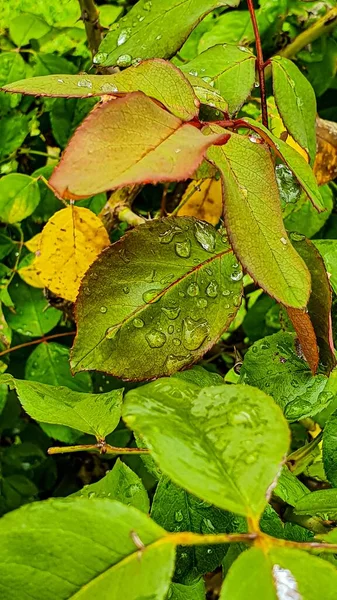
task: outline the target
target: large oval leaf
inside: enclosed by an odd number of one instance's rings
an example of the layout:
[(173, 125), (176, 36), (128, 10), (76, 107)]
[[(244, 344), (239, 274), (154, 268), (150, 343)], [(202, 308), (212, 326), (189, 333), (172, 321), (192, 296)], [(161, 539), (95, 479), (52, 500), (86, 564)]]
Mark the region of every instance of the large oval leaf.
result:
[(186, 180), (200, 164), (208, 147), (214, 143), (225, 142), (229, 135), (223, 129), (215, 134), (205, 135), (194, 126), (181, 120), (165, 110), (152, 100), (140, 92), (135, 92), (99, 105), (90, 114), (76, 131), (67, 147), (59, 165), (54, 171), (49, 181), (59, 196), (70, 198), (83, 197), (130, 184), (150, 182)]
[(212, 346), (234, 317), (239, 307), (242, 289), (242, 273), (226, 240), (210, 225), (192, 218), (176, 217), (146, 223), (133, 230), (102, 253), (85, 275), (76, 304), (77, 335), (72, 353), (72, 367), (74, 372), (93, 369), (107, 372), (123, 378), (141, 380), (172, 373), (196, 361)]
[(116, 28), (110, 31), (101, 44), (98, 53), (95, 57), (94, 62), (103, 66), (129, 66), (133, 60), (156, 57), (169, 58), (175, 54), (193, 29), (209, 12), (218, 7), (238, 5), (239, 0), (140, 0), (127, 14), (124, 18), (120, 20)]
[(172, 63), (158, 59), (146, 61), (123, 71), (108, 75), (52, 75), (29, 78), (6, 85), (3, 89), (9, 92), (21, 92), (25, 94), (40, 96), (65, 97), (84, 97), (108, 95), (116, 95), (131, 92), (140, 91), (162, 103), (173, 114), (187, 121), (197, 115), (198, 102), (191, 85), (181, 72)]
[(310, 275), (303, 260), (298, 255), (289, 241), (283, 224), (279, 194), (275, 176), (274, 166), (269, 151), (264, 145), (257, 143), (255, 138), (250, 139), (242, 135), (232, 134), (227, 143), (220, 147), (213, 147), (208, 150), (208, 157), (220, 171), (223, 178), (225, 207), (224, 212), (227, 229), (234, 249), (240, 260), (250, 274), (267, 293), (287, 306), (302, 308), (306, 306), (310, 292)]
[[(122, 594), (123, 600), (141, 600), (145, 598), (165, 599), (170, 582), (174, 565), (174, 545), (167, 541), (160, 543), (166, 532), (140, 511), (132, 507), (107, 499), (72, 498), (67, 500), (57, 499), (28, 505), (3, 517), (0, 523), (1, 546), (0, 553), (0, 574), (3, 600), (65, 600), (69, 599), (88, 600), (95, 598), (120, 600)], [(138, 535), (146, 550), (140, 554), (131, 533)]]
[(154, 459), (163, 471), (176, 483), (202, 499), (224, 509), (249, 517), (256, 518), (260, 516), (267, 502), (268, 489), (276, 478), (289, 443), (289, 430), (279, 408), (269, 396), (249, 386), (231, 385), (212, 386), (203, 389), (177, 378), (166, 378), (138, 388), (127, 393), (124, 404), (123, 417), (127, 424), (143, 437)]

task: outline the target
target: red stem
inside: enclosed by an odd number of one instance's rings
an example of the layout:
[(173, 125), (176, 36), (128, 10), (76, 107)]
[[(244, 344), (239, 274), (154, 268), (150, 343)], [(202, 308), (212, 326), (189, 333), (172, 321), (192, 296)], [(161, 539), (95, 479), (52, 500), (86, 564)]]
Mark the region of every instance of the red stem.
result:
[(254, 32), (255, 38), (257, 57), (256, 63), (258, 74), (259, 79), (261, 100), (262, 114), (262, 122), (264, 126), (268, 128), (268, 117), (266, 95), (266, 90), (264, 70), (265, 65), (263, 55), (261, 40), (259, 32), (255, 13), (253, 4), (253, 0), (247, 0), (248, 11), (249, 10)]
[(0, 352), (0, 357), (5, 355), (16, 350), (34, 345), (45, 342), (47, 342), (50, 340), (59, 338), (67, 336), (74, 336), (76, 332), (72, 331), (73, 332), (69, 332), (54, 334), (33, 340), (8, 348), (5, 350)]

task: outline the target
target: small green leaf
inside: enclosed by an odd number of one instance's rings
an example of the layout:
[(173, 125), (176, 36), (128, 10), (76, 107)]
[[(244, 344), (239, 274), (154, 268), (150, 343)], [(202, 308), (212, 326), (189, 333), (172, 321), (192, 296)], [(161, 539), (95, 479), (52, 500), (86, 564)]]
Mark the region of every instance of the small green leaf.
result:
[(223, 178), (226, 227), (237, 256), (255, 281), (272, 296), (285, 305), (301, 308), (306, 306), (310, 292), (310, 275), (304, 263), (289, 242), (283, 223), (278, 189), (272, 160), (266, 147), (245, 136), (233, 134), (224, 146), (210, 148), (207, 154), (212, 163), (220, 170)]
[(288, 448), (289, 438), (288, 428), (277, 406), (269, 396), (249, 386), (229, 385), (214, 386), (202, 389), (194, 385), (175, 378), (166, 378), (127, 392), (122, 415), (127, 424), (143, 437), (154, 459), (165, 474), (177, 484), (200, 498), (217, 506), (244, 516), (259, 517), (267, 502), (268, 489), (277, 476), (280, 464)]
[(337, 294), (337, 240), (315, 239), (313, 242), (321, 255), (324, 261), (327, 271), (329, 274), (329, 280), (335, 294)]
[(290, 421), (294, 421), (315, 415), (328, 405), (333, 398), (333, 394), (325, 390), (328, 379), (322, 375), (313, 376), (304, 358), (298, 355), (295, 345), (295, 335), (291, 333), (279, 332), (256, 342), (246, 353), (240, 373), (240, 382), (255, 386), (271, 395), (283, 411), (286, 418)]
[[(214, 88), (208, 83), (201, 78), (190, 74), (185, 72), (185, 76), (190, 83), (194, 91), (194, 92), (201, 104), (209, 106), (222, 112), (217, 116), (222, 119), (224, 113), (228, 113), (228, 104), (220, 94), (219, 91)], [(206, 163), (210, 166), (211, 167), (210, 163)]]
[(297, 600), (316, 600), (320, 598), (327, 600), (335, 600), (335, 595), (337, 583), (337, 570), (330, 564), (324, 560), (317, 558), (299, 550), (277, 547), (270, 547), (267, 551), (256, 547), (242, 553), (232, 566), (226, 578), (221, 591), (220, 600), (245, 600), (249, 598), (261, 600), (278, 600), (287, 598)]
[(322, 445), (323, 455), (324, 470), (327, 478), (330, 483), (335, 487), (337, 487), (337, 465), (336, 461), (337, 439), (337, 410), (328, 419), (324, 428)]
[(191, 86), (181, 72), (172, 63), (157, 59), (143, 62), (139, 65), (111, 75), (52, 75), (21, 80), (13, 84), (6, 85), (4, 89), (10, 92), (21, 92), (25, 94), (58, 97), (84, 97), (108, 95), (114, 96), (129, 92), (139, 91), (159, 101), (174, 115), (186, 121), (190, 120), (197, 115), (198, 102)]
[(50, 114), (50, 119), (53, 135), (57, 143), (62, 149), (66, 147), (70, 138), (74, 133), (76, 129), (91, 110), (96, 105), (96, 98), (82, 98), (74, 99), (54, 98)]
[(301, 498), (306, 494), (310, 493), (309, 489), (285, 466), (283, 467), (276, 485), (273, 491), (273, 495), (280, 499), (284, 502), (292, 506), (295, 506), (300, 498)]
[(240, 0), (191, 0), (152, 0), (139, 0), (136, 4), (118, 24), (117, 28), (109, 32), (100, 45), (99, 52), (95, 57), (94, 62), (105, 67), (116, 65), (121, 67), (130, 66), (133, 61), (154, 57), (169, 58), (174, 55), (197, 24), (209, 13), (216, 8), (226, 6), (237, 6)]
[(49, 305), (43, 294), (42, 290), (28, 285), (17, 277), (15, 276), (8, 289), (11, 298), (14, 304), (15, 310), (4, 309), (5, 318), (10, 327), (22, 335), (34, 337), (41, 337), (53, 329), (60, 320), (62, 313)]
[(4, 176), (0, 181), (0, 220), (6, 223), (16, 223), (21, 221), (31, 215), (39, 203), (40, 199), (39, 188), (35, 178), (23, 174), (14, 173)]
[(25, 367), (25, 379), (55, 386), (64, 386), (76, 392), (92, 392), (92, 384), (90, 375), (86, 373), (78, 374), (74, 376), (71, 373), (69, 363), (69, 348), (55, 342), (48, 343), (44, 342), (36, 346), (28, 358)]
[(276, 154), (289, 168), (293, 173), (298, 182), (308, 196), (313, 205), (318, 211), (322, 211), (326, 210), (315, 176), (311, 168), (302, 155), (288, 144), (274, 135), (260, 123), (248, 118), (243, 119), (254, 128), (269, 145), (271, 144)]
[(120, 419), (123, 389), (117, 389), (101, 394), (77, 393), (65, 387), (48, 385), (36, 382), (15, 379), (9, 374), (1, 375), (0, 382), (6, 383), (12, 388), (16, 389), (19, 399), (26, 412), (35, 420), (46, 423), (64, 425), (95, 436), (98, 440), (103, 439), (116, 428)]
[[(16, 52), (3, 52), (0, 56), (0, 87), (13, 82), (24, 78), (26, 74), (26, 64), (21, 55)], [(15, 107), (20, 103), (21, 96), (15, 95), (11, 97), (0, 92), (0, 105), (2, 113)]]
[(227, 102), (229, 114), (236, 113), (240, 108), (249, 95), (254, 85), (255, 77), (255, 57), (248, 48), (241, 46), (236, 46), (228, 44), (221, 44), (211, 47), (191, 61), (181, 67), (181, 69), (184, 73), (204, 78), (218, 89), (220, 93)]
[(141, 380), (173, 373), (199, 359), (215, 342), (234, 317), (240, 304), (242, 288), (242, 273), (226, 241), (211, 225), (185, 217), (172, 217), (167, 219), (151, 221), (132, 230), (123, 238), (104, 251), (87, 272), (82, 282), (76, 304), (76, 317), (78, 332), (72, 352), (72, 372), (97, 369), (126, 379)]
[[(174, 547), (172, 543), (160, 543), (166, 532), (137, 509), (106, 499), (70, 498), (66, 500), (56, 499), (25, 506), (2, 517), (0, 524), (1, 545), (0, 554), (0, 574), (4, 600), (33, 600), (56, 600), (106, 598), (110, 600), (120, 600), (122, 590), (123, 600), (144, 600), (148, 598), (164, 599), (168, 590), (174, 565)], [(133, 536), (138, 538), (147, 550), (138, 551)]]
[(96, 483), (87, 485), (71, 496), (78, 496), (92, 499), (97, 498), (108, 498), (111, 500), (116, 500), (126, 505), (135, 507), (145, 513), (149, 513), (149, 499), (146, 491), (141, 479), (124, 463), (118, 458), (111, 471), (107, 471), (106, 475)]
[[(176, 485), (166, 477), (162, 477), (159, 483), (154, 496), (151, 512), (151, 518), (168, 531), (187, 531), (206, 534), (229, 533), (237, 530), (240, 519), (232, 514), (224, 511), (206, 502), (195, 497)], [(203, 546), (194, 546), (178, 547), (176, 561), (175, 580), (185, 583), (208, 572), (212, 572), (221, 562), (229, 545)]]
[(324, 208), (323, 212), (318, 212), (309, 199), (303, 192), (300, 199), (296, 204), (286, 206), (283, 210), (284, 223), (287, 231), (294, 231), (303, 234), (308, 238), (311, 238), (322, 228), (329, 218), (333, 210), (334, 202), (333, 193), (329, 185), (324, 185), (319, 188)]
[(201, 579), (189, 585), (185, 585), (178, 583), (172, 583), (167, 596), (167, 600), (205, 600), (206, 596), (205, 583), (203, 579)]
[(300, 515), (305, 515), (318, 516), (325, 520), (337, 520), (337, 489), (323, 489), (321, 490), (315, 491), (302, 497), (295, 505), (295, 514)]
[(14, 43), (19, 47), (27, 45), (31, 39), (38, 39), (42, 37), (50, 31), (50, 26), (41, 18), (36, 15), (29, 13), (22, 13), (10, 21), (9, 28), (9, 34)]
[(295, 64), (286, 58), (279, 56), (275, 56), (271, 59), (273, 83), (273, 88), (276, 104), (285, 126), (290, 134), (300, 146), (306, 150), (313, 161), (316, 151), (316, 133), (315, 128), (316, 110), (316, 100), (314, 91), (311, 85)]

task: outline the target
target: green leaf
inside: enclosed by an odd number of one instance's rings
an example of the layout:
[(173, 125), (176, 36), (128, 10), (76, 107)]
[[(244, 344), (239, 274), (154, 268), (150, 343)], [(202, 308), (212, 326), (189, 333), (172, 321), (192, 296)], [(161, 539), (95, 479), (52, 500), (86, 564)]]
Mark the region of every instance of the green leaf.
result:
[(253, 129), (259, 133), (263, 139), (271, 144), (276, 154), (288, 167), (293, 173), (299, 184), (300, 184), (315, 208), (320, 211), (324, 211), (325, 208), (315, 176), (311, 168), (301, 154), (298, 152), (288, 144), (275, 136), (266, 128), (261, 124), (249, 118), (245, 118), (244, 121), (248, 123)]
[(5, 86), (6, 91), (15, 92), (19, 91), (26, 94), (35, 95), (61, 97), (84, 97), (108, 95), (116, 96), (123, 93), (139, 91), (159, 101), (174, 115), (186, 121), (190, 120), (197, 115), (198, 102), (191, 86), (181, 72), (172, 63), (157, 59), (147, 61), (123, 71), (110, 75), (52, 75), (44, 77), (35, 77), (23, 80), (13, 84)]
[(6, 223), (16, 223), (21, 221), (31, 215), (39, 203), (40, 199), (39, 188), (36, 179), (24, 174), (15, 173), (4, 176), (0, 181), (0, 220)]
[(3, 234), (0, 234), (0, 260), (1, 260), (5, 257), (13, 250), (15, 246), (15, 242), (10, 238)]
[(226, 44), (221, 44), (211, 47), (191, 61), (181, 67), (182, 71), (191, 75), (207, 78), (207, 81), (216, 87), (227, 102), (229, 114), (236, 113), (240, 108), (249, 95), (254, 85), (255, 77), (255, 56), (251, 53), (249, 49), (243, 46), (237, 46)]
[(337, 240), (329, 240), (321, 239), (323, 240), (314, 239), (313, 242), (324, 260), (325, 266), (330, 276), (329, 280), (334, 292), (337, 294)]
[(305, 360), (299, 355), (295, 343), (296, 337), (293, 333), (280, 332), (256, 342), (246, 353), (240, 373), (240, 382), (255, 386), (271, 395), (283, 411), (286, 418), (290, 421), (296, 421), (316, 414), (325, 408), (333, 398), (333, 394), (325, 390), (328, 380), (322, 375), (313, 376)]
[(105, 67), (116, 65), (121, 67), (130, 66), (133, 61), (154, 57), (169, 58), (174, 55), (197, 24), (209, 13), (216, 8), (224, 6), (237, 6), (240, 0), (191, 0), (151, 0), (139, 0), (135, 6), (131, 8), (125, 17), (117, 23), (118, 27), (111, 30), (102, 42), (99, 48), (99, 52), (95, 57), (94, 62)]
[(289, 437), (288, 429), (279, 409), (270, 397), (249, 386), (229, 385), (214, 386), (202, 389), (192, 384), (173, 378), (166, 378), (127, 392), (122, 415), (127, 424), (143, 437), (154, 459), (162, 470), (173, 482), (202, 499), (224, 509), (244, 516), (259, 517), (267, 502), (268, 488), (276, 478), (281, 461), (288, 449)]
[(19, 47), (27, 45), (31, 39), (39, 39), (49, 32), (50, 26), (41, 18), (32, 14), (24, 12), (10, 21), (9, 28), (9, 34), (14, 43)]
[(167, 600), (205, 600), (206, 596), (205, 583), (203, 579), (201, 579), (189, 585), (185, 585), (178, 583), (172, 583), (167, 596)]
[(107, 471), (106, 475), (96, 483), (86, 485), (79, 491), (71, 496), (78, 496), (92, 499), (97, 498), (103, 498), (107, 497), (111, 500), (116, 500), (122, 503), (136, 508), (145, 513), (149, 513), (149, 498), (142, 482), (138, 475), (118, 458), (111, 471)]
[(22, 144), (29, 132), (28, 118), (27, 115), (18, 112), (16, 113), (12, 112), (11, 114), (1, 118), (0, 123), (0, 137), (1, 141), (0, 150), (0, 157), (3, 158), (15, 152)]
[[(52, 54), (40, 52), (35, 56), (35, 63), (33, 72), (34, 78), (38, 77), (47, 76), (53, 74), (74, 74), (78, 70), (74, 64), (68, 60), (56, 54)], [(30, 79), (26, 81), (34, 81)]]
[(72, 352), (72, 371), (99, 370), (127, 379), (142, 380), (173, 373), (199, 359), (216, 341), (232, 320), (240, 305), (242, 289), (242, 275), (235, 258), (225, 239), (209, 224), (186, 217), (172, 217), (165, 219), (151, 221), (132, 230), (123, 238), (105, 250), (89, 269), (82, 282), (76, 305), (77, 336)]
[(46, 423), (64, 425), (95, 436), (99, 440), (103, 439), (116, 428), (120, 419), (123, 389), (117, 389), (101, 394), (77, 393), (65, 387), (48, 385), (37, 382), (16, 379), (7, 373), (0, 377), (0, 382), (8, 384), (11, 388), (16, 390), (20, 401), (26, 412), (35, 420)]
[(318, 212), (314, 207), (306, 195), (303, 193), (300, 199), (295, 205), (289, 205), (283, 210), (283, 214), (285, 227), (288, 231), (295, 231), (304, 235), (309, 238), (313, 237), (324, 225), (331, 215), (334, 203), (333, 195), (332, 191), (328, 185), (324, 185), (319, 188), (324, 208), (324, 212)]
[[(159, 483), (154, 496), (151, 512), (151, 517), (166, 530), (171, 532), (184, 531), (207, 534), (228, 533), (235, 531), (238, 527), (239, 518), (195, 497), (176, 485), (166, 477), (162, 477)], [(177, 548), (175, 579), (182, 583), (186, 583), (208, 572), (212, 572), (221, 562), (229, 545), (203, 546), (182, 546)]]
[(254, 41), (254, 35), (250, 15), (248, 10), (241, 10), (239, 11), (232, 11), (221, 14), (202, 36), (198, 45), (198, 51), (202, 52), (218, 44), (228, 43), (229, 44), (248, 44)]
[(276, 485), (273, 491), (273, 495), (280, 499), (284, 502), (292, 506), (295, 506), (300, 498), (301, 498), (306, 494), (310, 493), (308, 489), (286, 466), (283, 467)]
[(55, 342), (45, 342), (36, 346), (28, 358), (25, 367), (25, 379), (55, 386), (64, 386), (76, 392), (92, 392), (92, 384), (90, 375), (86, 373), (77, 374), (74, 377), (71, 373), (69, 363), (69, 348)]
[[(0, 523), (1, 546), (0, 553), (0, 570), (1, 584), (6, 600), (33, 600), (64, 600), (77, 597), (83, 600), (91, 600), (98, 597), (119, 600), (122, 589), (124, 600), (144, 600), (152, 597), (158, 600), (164, 600), (169, 586), (174, 564), (174, 547), (172, 543), (160, 543), (166, 532), (137, 509), (106, 499), (71, 498), (67, 500), (54, 499), (26, 506), (3, 517)], [(132, 536), (133, 531), (146, 547), (144, 552), (138, 551)]]
[(315, 491), (302, 497), (295, 505), (295, 514), (300, 515), (307, 515), (318, 516), (325, 520), (337, 520), (337, 489), (320, 489), (322, 490)]
[(52, 330), (60, 320), (62, 313), (49, 305), (43, 294), (42, 290), (28, 285), (17, 277), (15, 276), (8, 289), (11, 298), (15, 307), (15, 312), (4, 307), (4, 312), (7, 323), (11, 328), (25, 336), (40, 337)]
[(316, 110), (317, 112), (315, 93), (307, 79), (293, 62), (283, 57), (277, 56), (271, 58), (273, 85), (273, 90), (277, 108), (288, 131), (298, 144), (307, 151), (312, 161), (316, 152), (316, 133), (315, 128)]
[(226, 578), (221, 591), (220, 600), (245, 600), (249, 598), (263, 600), (274, 600), (290, 598), (297, 600), (316, 600), (320, 598), (327, 600), (334, 600), (337, 582), (337, 570), (327, 562), (299, 550), (277, 547), (270, 547), (267, 551), (256, 547), (241, 554), (231, 568)]
[[(26, 74), (26, 64), (20, 54), (15, 52), (3, 52), (0, 56), (0, 87), (13, 82), (24, 78)], [(19, 104), (21, 96), (14, 95), (13, 97), (0, 93), (0, 106), (2, 113), (15, 107)]]
[(177, 372), (173, 377), (189, 382), (199, 386), (201, 388), (208, 387), (214, 385), (219, 385), (223, 383), (223, 377), (217, 373), (209, 371), (199, 365), (196, 365), (190, 369), (183, 371)]
[(337, 438), (337, 410), (328, 419), (324, 428), (322, 445), (324, 469), (327, 478), (330, 483), (335, 487), (337, 487), (337, 465), (336, 460)]
[[(218, 114), (219, 119), (223, 118), (223, 113), (228, 113), (228, 104), (220, 94), (219, 91), (212, 87), (209, 83), (205, 81), (201, 78), (196, 76), (189, 73), (185, 73), (185, 76), (190, 83), (193, 89), (195, 94), (199, 100), (202, 105), (209, 106), (220, 111), (219, 116)], [(208, 162), (209, 167), (211, 166)]]
[(52, 132), (55, 139), (61, 148), (65, 148), (69, 140), (75, 131), (76, 129), (94, 106), (96, 102), (96, 98), (87, 98), (71, 99), (67, 100), (62, 98), (56, 98), (53, 102), (50, 114), (50, 119), (52, 127)]
[[(109, 102), (102, 103), (88, 116), (74, 134), (58, 166), (51, 175), (50, 184), (60, 196), (72, 198), (89, 196), (104, 191), (135, 183), (184, 180), (193, 174), (201, 162), (208, 147), (214, 143), (225, 142), (230, 135), (220, 128), (218, 133), (205, 135), (193, 125), (184, 122), (165, 110), (152, 100), (140, 92), (135, 92)], [(119, 127), (122, 118), (124, 127)]]
[(306, 306), (310, 292), (310, 275), (303, 261), (298, 255), (290, 243), (283, 224), (278, 189), (272, 160), (269, 151), (262, 145), (245, 136), (232, 134), (227, 143), (220, 147), (213, 147), (208, 150), (208, 158), (220, 171), (223, 178), (226, 226), (234, 249), (241, 262), (256, 282), (272, 296), (285, 305), (301, 308)]

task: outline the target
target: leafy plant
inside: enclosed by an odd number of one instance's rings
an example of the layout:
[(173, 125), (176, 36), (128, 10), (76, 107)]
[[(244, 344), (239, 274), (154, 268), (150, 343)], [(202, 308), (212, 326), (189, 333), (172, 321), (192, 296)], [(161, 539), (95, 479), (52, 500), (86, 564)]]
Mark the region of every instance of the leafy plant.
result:
[(11, 0), (1, 23), (0, 92), (0, 222), (0, 323), (0, 477), (1, 587), (4, 600), (88, 598), (155, 600), (334, 599), (337, 580), (336, 561), (337, 477), (335, 463), (337, 395), (335, 341), (337, 228), (335, 211), (337, 147), (335, 104), (337, 7), (334, 2), (271, 1), (205, 0), (143, 0), (95, 5), (91, 0), (37, 4)]

